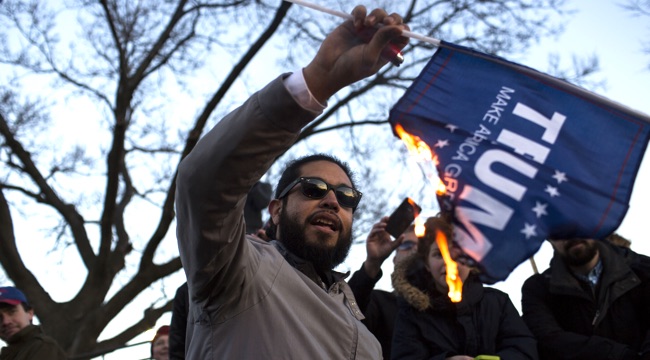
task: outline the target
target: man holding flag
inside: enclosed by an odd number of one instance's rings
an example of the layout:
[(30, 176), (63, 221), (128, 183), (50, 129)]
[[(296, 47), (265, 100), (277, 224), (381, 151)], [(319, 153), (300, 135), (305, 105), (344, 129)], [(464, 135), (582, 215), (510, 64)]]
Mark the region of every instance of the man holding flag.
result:
[[(362, 5), (353, 9), (353, 18), (340, 25), (327, 36), (312, 62), (300, 71), (279, 77), (231, 113), (206, 134), (179, 166), (176, 201), (177, 235), (182, 263), (187, 276), (190, 303), (188, 317), (186, 359), (378, 359), (382, 357), (379, 342), (361, 322), (363, 318), (349, 285), (332, 269), (346, 258), (350, 246), (353, 215), (361, 198), (347, 166), (331, 156), (315, 155), (292, 162), (282, 174), (269, 210), (275, 227), (275, 241), (267, 242), (245, 233), (244, 209), (247, 193), (277, 158), (293, 144), (301, 129), (321, 113), (328, 98), (344, 87), (374, 74), (389, 62), (380, 55), (389, 47), (403, 48), (409, 41), (400, 35), (407, 28), (399, 15), (376, 9), (368, 14)], [(376, 30), (367, 43), (358, 37), (359, 30)]]

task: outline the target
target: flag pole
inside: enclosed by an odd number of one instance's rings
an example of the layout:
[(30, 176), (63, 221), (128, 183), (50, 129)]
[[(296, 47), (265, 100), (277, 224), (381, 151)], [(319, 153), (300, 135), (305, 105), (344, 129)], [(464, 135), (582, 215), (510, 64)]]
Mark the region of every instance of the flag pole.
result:
[(534, 274), (539, 274), (539, 273), (535, 260), (533, 256), (532, 255), (529, 259), (530, 262), (534, 272)]
[[(317, 4), (302, 0), (283, 0), (285, 1), (326, 13), (332, 15), (340, 17), (347, 20), (352, 20), (353, 16), (350, 14), (328, 8)], [(430, 37), (420, 34), (405, 30), (402, 30), (402, 35), (404, 36), (432, 44), (436, 46), (440, 46), (441, 41), (438, 39)]]

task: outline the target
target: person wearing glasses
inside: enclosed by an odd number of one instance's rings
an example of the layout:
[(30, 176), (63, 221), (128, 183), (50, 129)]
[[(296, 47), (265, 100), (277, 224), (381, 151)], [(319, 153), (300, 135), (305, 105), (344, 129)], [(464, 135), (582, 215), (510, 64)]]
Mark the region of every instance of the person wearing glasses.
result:
[(415, 233), (414, 225), (410, 225), (406, 231), (396, 239), (392, 240), (391, 235), (385, 231), (389, 217), (385, 216), (373, 226), (366, 240), (366, 248), (367, 256), (360, 269), (356, 270), (348, 282), (365, 318), (363, 322), (381, 343), (383, 359), (390, 359), (391, 353), (391, 345), (397, 312), (397, 294), (393, 291), (386, 291), (373, 288), (383, 275), (381, 268), (384, 261), (394, 252), (393, 262), (395, 266), (417, 252), (418, 239)]
[[(275, 240), (270, 242), (246, 235), (244, 213), (247, 192), (262, 176), (276, 159), (294, 143), (301, 129), (321, 113), (328, 98), (344, 87), (374, 74), (389, 61), (380, 56), (386, 47), (403, 48), (409, 41), (400, 34), (407, 28), (399, 15), (376, 9), (368, 14), (364, 6), (356, 6), (352, 12), (353, 18), (338, 26), (326, 37), (312, 62), (300, 71), (280, 76), (223, 119), (201, 139), (179, 166), (176, 197), (177, 235), (182, 263), (187, 277), (190, 303), (187, 332), (186, 359), (378, 359), (382, 357), (379, 343), (361, 322), (363, 316), (349, 287), (340, 274), (331, 270), (345, 258), (351, 243), (352, 218), (363, 195), (356, 188), (351, 172), (345, 164), (333, 157), (319, 154), (299, 159), (291, 163), (283, 173), (268, 208), (275, 228)], [(377, 29), (367, 44), (359, 39), (357, 33), (364, 28)]]

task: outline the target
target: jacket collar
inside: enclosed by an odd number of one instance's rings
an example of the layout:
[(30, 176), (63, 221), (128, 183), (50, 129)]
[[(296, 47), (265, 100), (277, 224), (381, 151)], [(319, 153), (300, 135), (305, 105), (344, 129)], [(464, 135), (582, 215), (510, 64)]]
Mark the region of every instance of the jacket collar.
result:
[(10, 345), (16, 344), (21, 342), (29, 338), (35, 333), (41, 333), (42, 331), (39, 326), (38, 326), (31, 324), (22, 329), (7, 340), (7, 344)]
[(420, 311), (424, 311), (428, 309), (435, 311), (445, 310), (455, 307), (460, 314), (482, 299), (484, 290), (482, 285), (475, 276), (470, 275), (463, 285), (463, 297), (461, 303), (453, 304), (446, 294), (440, 294), (435, 288), (432, 277), (416, 254), (412, 255), (404, 259), (401, 263), (396, 265), (393, 274), (391, 275), (393, 286), (397, 294), (401, 297), (411, 306)]
[(327, 290), (333, 286), (343, 281), (350, 273), (342, 273), (331, 270), (324, 273), (322, 278), (318, 273), (311, 262), (305, 260), (292, 253), (280, 242), (276, 240), (271, 241), (271, 243), (280, 253), (290, 265), (308, 277), (325, 290)]
[[(599, 286), (603, 289), (608, 289), (612, 283), (622, 281), (628, 285), (621, 287), (622, 293), (639, 284), (638, 278), (631, 269), (627, 263), (625, 258), (618, 253), (613, 246), (603, 241), (596, 241), (598, 247), (600, 260), (602, 263), (603, 269)], [(555, 253), (550, 263), (550, 292), (573, 295), (584, 294), (578, 279), (572, 274), (569, 268), (558, 254)]]

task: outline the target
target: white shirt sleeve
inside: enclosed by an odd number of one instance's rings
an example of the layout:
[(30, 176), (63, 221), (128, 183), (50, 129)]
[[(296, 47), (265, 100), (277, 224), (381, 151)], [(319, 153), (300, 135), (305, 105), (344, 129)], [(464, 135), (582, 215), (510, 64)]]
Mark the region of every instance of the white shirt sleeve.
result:
[(327, 104), (323, 105), (316, 100), (308, 88), (304, 78), (302, 68), (298, 71), (294, 72), (283, 80), (285, 86), (289, 92), (299, 105), (305, 109), (315, 113), (322, 113), (325, 108), (326, 108)]

